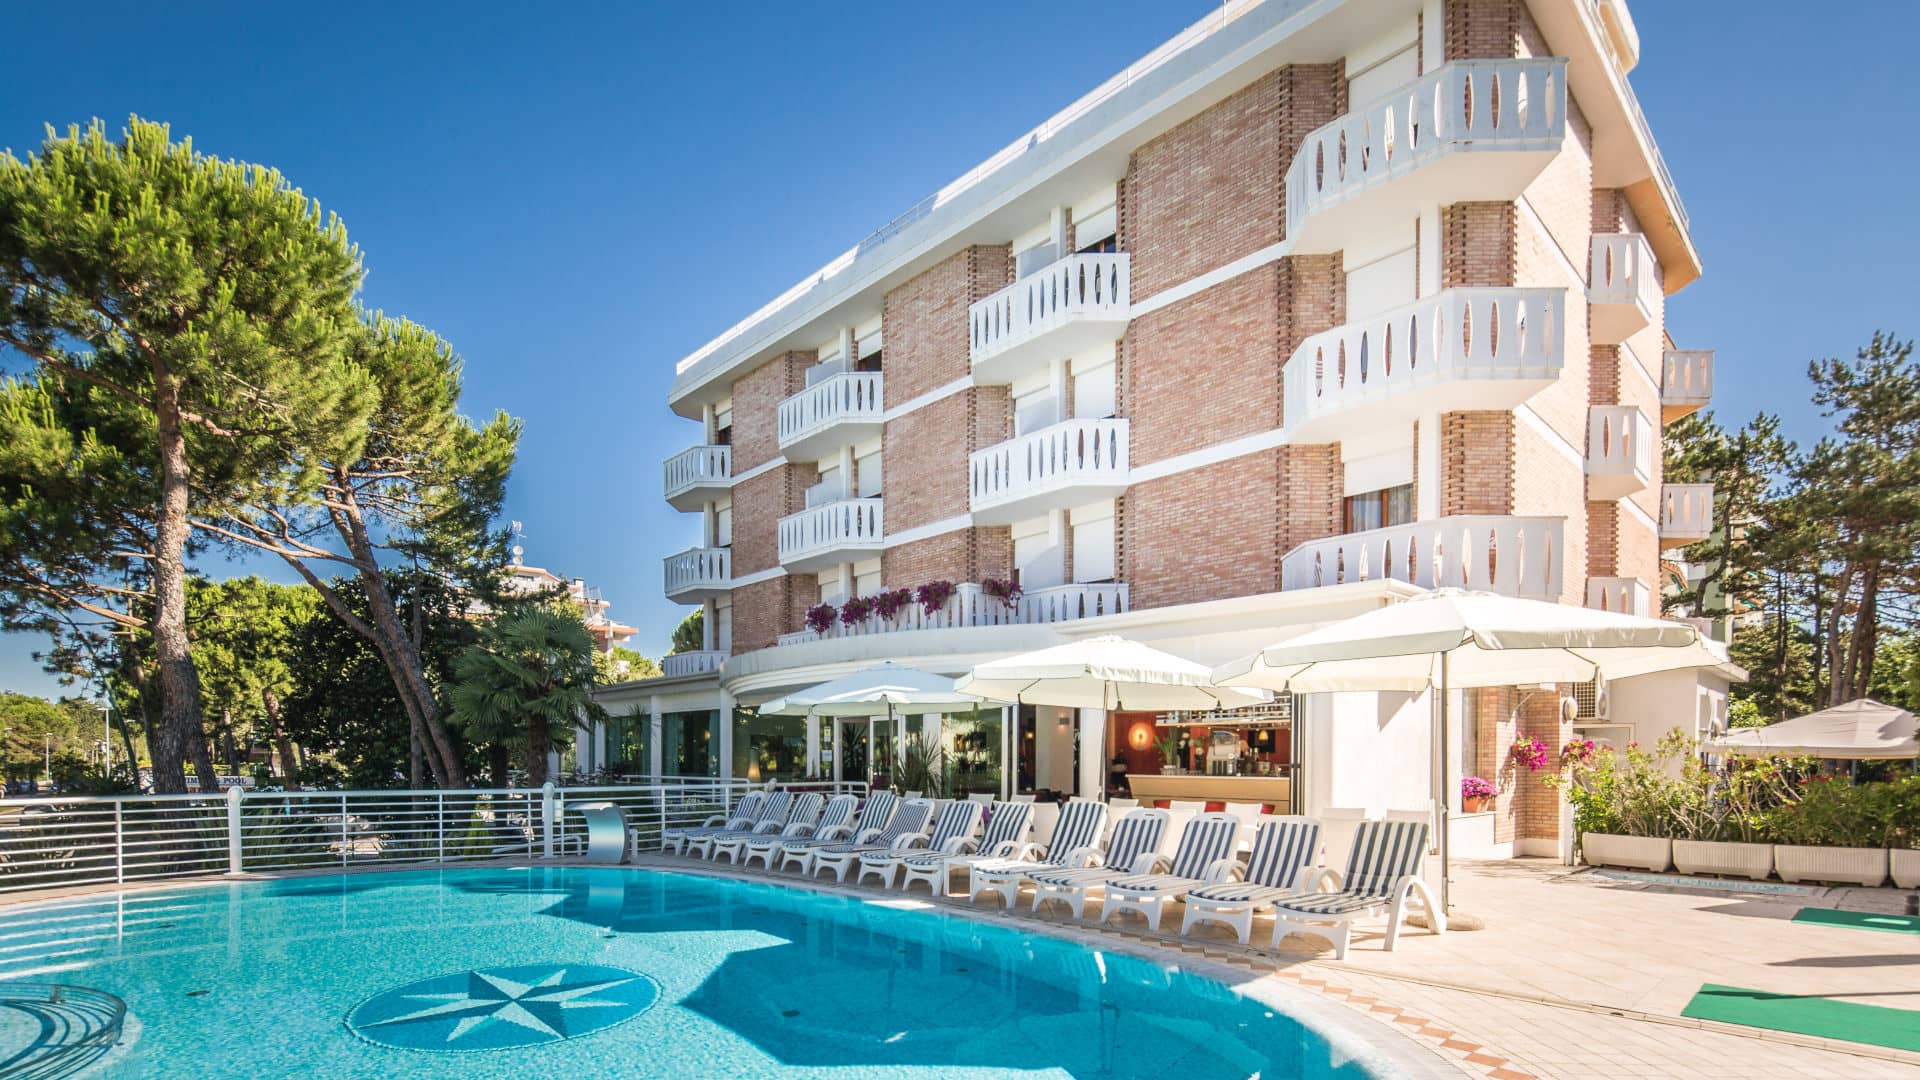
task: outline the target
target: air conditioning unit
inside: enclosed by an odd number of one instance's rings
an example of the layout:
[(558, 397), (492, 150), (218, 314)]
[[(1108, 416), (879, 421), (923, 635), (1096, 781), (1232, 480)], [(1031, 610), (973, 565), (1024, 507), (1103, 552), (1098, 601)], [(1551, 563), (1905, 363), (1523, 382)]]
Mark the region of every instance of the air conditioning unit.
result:
[(1595, 681), (1571, 684), (1562, 701), (1563, 717), (1576, 724), (1593, 723), (1607, 720), (1609, 716), (1609, 696), (1603, 683)]

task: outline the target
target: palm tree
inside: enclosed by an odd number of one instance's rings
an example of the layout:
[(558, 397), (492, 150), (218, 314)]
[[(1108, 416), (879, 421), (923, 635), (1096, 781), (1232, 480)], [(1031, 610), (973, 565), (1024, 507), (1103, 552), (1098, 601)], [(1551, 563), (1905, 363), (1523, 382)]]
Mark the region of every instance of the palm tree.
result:
[(524, 605), (505, 610), (485, 626), (478, 642), (457, 657), (450, 696), (453, 715), (472, 740), (524, 751), (529, 785), (546, 783), (549, 751), (569, 743), (578, 722), (603, 717), (603, 711), (591, 698), (595, 677), (593, 639), (576, 615), (544, 606)]

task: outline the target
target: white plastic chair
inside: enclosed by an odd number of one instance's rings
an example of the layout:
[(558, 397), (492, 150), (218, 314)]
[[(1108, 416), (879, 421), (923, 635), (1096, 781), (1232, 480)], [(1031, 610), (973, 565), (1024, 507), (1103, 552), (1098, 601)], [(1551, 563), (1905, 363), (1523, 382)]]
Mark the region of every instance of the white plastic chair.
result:
[(1345, 867), (1358, 828), (1368, 818), (1365, 808), (1327, 808), (1317, 815), (1320, 825), (1321, 852), (1315, 861), (1316, 865), (1327, 867)]

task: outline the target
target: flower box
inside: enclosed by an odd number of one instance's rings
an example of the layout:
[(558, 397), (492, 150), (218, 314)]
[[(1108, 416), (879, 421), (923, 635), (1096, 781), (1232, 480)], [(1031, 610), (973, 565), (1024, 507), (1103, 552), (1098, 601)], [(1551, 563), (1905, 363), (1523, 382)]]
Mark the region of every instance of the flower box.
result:
[(1775, 845), (1775, 867), (1783, 880), (1790, 882), (1810, 881), (1848, 883), (1871, 887), (1884, 884), (1889, 868), (1888, 850), (1881, 848), (1858, 848), (1823, 846)]
[(1481, 813), (1490, 811), (1494, 808), (1495, 798), (1491, 796), (1481, 796), (1477, 797), (1463, 797), (1463, 813)]
[(1628, 836), (1588, 832), (1582, 835), (1581, 848), (1583, 860), (1589, 864), (1642, 869), (1657, 872), (1665, 871), (1670, 865), (1673, 843), (1666, 838)]
[(1709, 874), (1744, 877), (1758, 881), (1770, 877), (1774, 864), (1774, 845), (1761, 843), (1725, 842), (1675, 839), (1672, 843), (1673, 862), (1682, 873)]
[(1890, 864), (1891, 876), (1896, 887), (1907, 889), (1920, 889), (1920, 849), (1895, 849), (1890, 852)]

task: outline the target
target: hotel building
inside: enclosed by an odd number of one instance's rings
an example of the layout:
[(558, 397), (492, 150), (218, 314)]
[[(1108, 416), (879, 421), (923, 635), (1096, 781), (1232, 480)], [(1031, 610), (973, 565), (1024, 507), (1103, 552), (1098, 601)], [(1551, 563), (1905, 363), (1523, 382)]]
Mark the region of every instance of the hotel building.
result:
[[(664, 678), (607, 689), (601, 699), (620, 719), (582, 742), (582, 763), (611, 772), (747, 775), (883, 773), (898, 740), (918, 730), (944, 741), (958, 788), (1160, 795), (1376, 810), (1428, 806), (1429, 701), (1425, 694), (1314, 694), (1235, 718), (994, 708), (975, 716), (816, 725), (754, 715), (753, 703), (885, 660), (956, 675), (980, 661), (1084, 636), (1116, 633), (1215, 664), (1326, 622), (1445, 585), (1657, 615), (1662, 552), (1709, 535), (1710, 488), (1662, 484), (1661, 426), (1706, 404), (1715, 374), (1712, 351), (1677, 347), (1665, 330), (1666, 302), (1701, 273), (1685, 212), (1627, 80), (1640, 44), (1621, 0), (1231, 0), (679, 362), (667, 405), (698, 428), (665, 466), (666, 501), (698, 520), (698, 543), (664, 558), (666, 595), (705, 610), (706, 649), (666, 657)], [(1470, 815), (1448, 791), (1456, 853), (1558, 852), (1568, 829), (1557, 793), (1507, 766), (1507, 748), (1523, 733), (1557, 747), (1578, 728), (1616, 739), (1722, 723), (1729, 667), (1593, 685), (1456, 692), (1452, 773), (1499, 780), (1496, 805)], [(864, 600), (924, 593), (883, 617)]]

